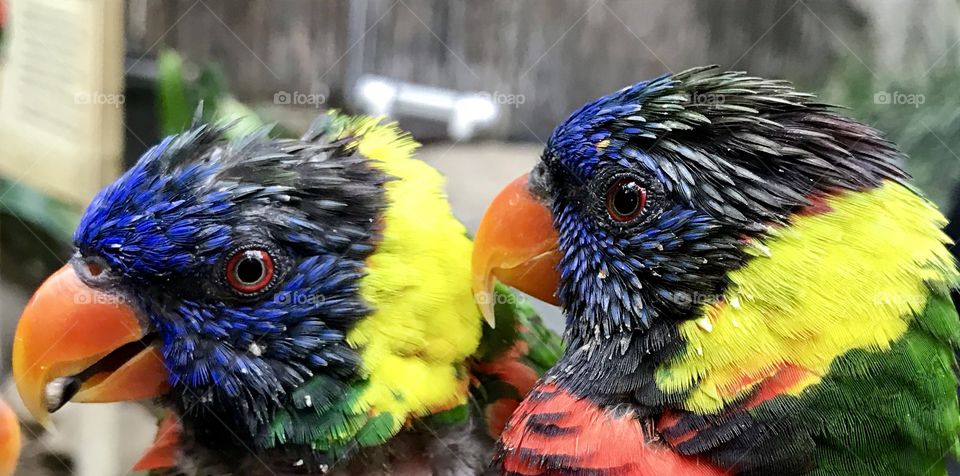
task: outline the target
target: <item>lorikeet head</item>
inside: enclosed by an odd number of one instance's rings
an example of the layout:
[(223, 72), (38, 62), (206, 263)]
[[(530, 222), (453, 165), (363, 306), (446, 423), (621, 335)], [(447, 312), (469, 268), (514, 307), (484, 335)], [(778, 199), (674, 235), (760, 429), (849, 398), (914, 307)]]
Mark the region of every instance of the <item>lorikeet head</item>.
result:
[[(255, 426), (266, 418), (263, 402), (279, 400), (285, 392), (313, 374), (350, 375), (358, 364), (357, 355), (345, 345), (345, 330), (370, 310), (358, 297), (358, 278), (376, 239), (384, 176), (356, 153), (333, 159), (347, 143), (314, 146), (296, 141), (269, 140), (265, 131), (239, 142), (225, 143), (223, 128), (200, 126), (154, 146), (136, 166), (98, 194), (88, 208), (74, 236), (74, 258), (43, 286), (27, 309), (17, 338), (17, 365), (44, 366), (25, 397), (35, 414), (54, 410), (79, 392), (81, 400), (112, 399), (100, 394), (116, 390), (148, 396), (168, 381), (183, 412), (216, 412), (221, 417)], [(150, 352), (158, 352), (163, 365), (141, 375), (128, 367), (157, 366)], [(47, 385), (54, 373), (66, 377), (53, 394)], [(70, 326), (67, 338), (47, 326)], [(131, 374), (121, 385), (108, 380)], [(42, 335), (45, 348), (29, 338)]]
[(935, 467), (957, 446), (956, 356), (960, 326), (948, 292), (960, 284), (960, 275), (945, 245), (942, 215), (909, 184), (899, 163), (903, 156), (874, 130), (797, 91), (787, 82), (701, 68), (638, 83), (584, 105), (554, 130), (534, 171), (509, 185), (492, 203), (479, 227), (474, 250), (474, 288), (482, 304), (494, 279), (563, 305), (567, 321), (565, 354), (513, 415), (501, 439), (499, 463), (506, 474), (670, 474), (899, 473), (912, 466)]
[[(31, 411), (42, 419), (68, 401), (93, 402), (145, 398), (162, 394), (189, 431), (224, 435), (254, 449), (289, 443), (323, 452), (355, 443), (376, 445), (394, 434), (408, 419), (461, 404), (467, 396), (463, 361), (479, 343), (481, 321), (470, 294), (468, 262), (470, 243), (448, 209), (439, 173), (410, 157), (415, 144), (395, 129), (372, 120), (323, 116), (301, 140), (270, 139), (265, 131), (237, 139), (226, 139), (226, 129), (201, 124), (152, 148), (133, 168), (93, 199), (74, 236), (74, 258), (39, 289), (25, 310), (14, 343), (14, 369), (20, 392)], [(447, 243), (440, 251), (433, 239)]]
[(902, 181), (906, 176), (895, 164), (900, 155), (871, 128), (842, 117), (786, 83), (702, 68), (641, 82), (584, 105), (553, 131), (540, 161), (528, 176), (510, 185), (492, 205), (479, 229), (474, 259), (476, 291), (481, 294), (495, 277), (539, 297), (551, 298), (553, 288), (566, 309), (570, 337), (577, 339), (590, 335), (609, 336), (625, 330), (649, 328), (693, 317), (704, 303), (715, 301), (727, 281), (727, 273), (740, 267), (752, 251), (752, 241), (806, 208), (815, 209), (825, 198), (845, 190), (861, 190), (879, 185), (884, 180)]

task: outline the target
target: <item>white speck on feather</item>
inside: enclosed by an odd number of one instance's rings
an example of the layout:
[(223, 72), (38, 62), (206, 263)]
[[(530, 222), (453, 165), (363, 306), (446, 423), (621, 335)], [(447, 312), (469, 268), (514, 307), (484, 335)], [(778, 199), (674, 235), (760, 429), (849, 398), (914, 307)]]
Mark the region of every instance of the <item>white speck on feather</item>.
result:
[(263, 348), (259, 346), (256, 342), (252, 342), (248, 348), (248, 351), (252, 354), (257, 357), (261, 356), (263, 352)]

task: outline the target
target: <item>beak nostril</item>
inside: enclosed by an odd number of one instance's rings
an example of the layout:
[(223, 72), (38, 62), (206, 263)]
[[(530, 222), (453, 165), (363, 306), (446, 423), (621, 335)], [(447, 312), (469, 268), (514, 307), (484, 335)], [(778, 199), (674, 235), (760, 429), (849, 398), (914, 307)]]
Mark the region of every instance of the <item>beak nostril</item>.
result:
[(97, 262), (88, 260), (85, 265), (90, 276), (95, 278), (99, 276), (103, 273), (105, 269), (103, 265)]
[(84, 279), (98, 281), (108, 278), (110, 274), (110, 267), (102, 257), (98, 256), (83, 256), (78, 253), (73, 260), (75, 269)]

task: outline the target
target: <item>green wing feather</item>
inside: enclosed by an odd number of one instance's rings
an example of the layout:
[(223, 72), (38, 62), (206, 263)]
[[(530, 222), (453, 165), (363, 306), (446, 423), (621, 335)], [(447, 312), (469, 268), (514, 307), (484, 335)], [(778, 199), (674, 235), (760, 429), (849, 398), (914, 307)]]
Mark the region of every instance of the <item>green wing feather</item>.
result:
[[(956, 355), (960, 338), (957, 312), (949, 295), (939, 292), (931, 296), (921, 317), (913, 321), (908, 331), (885, 352), (852, 351), (835, 362), (823, 384), (816, 387), (804, 400), (804, 407), (821, 415), (803, 419), (809, 424), (817, 426), (810, 433), (818, 443), (815, 455), (818, 462), (817, 474), (930, 474), (945, 474), (946, 462), (960, 455), (960, 415), (957, 402)], [(856, 434), (850, 430), (852, 421), (862, 421)]]
[(854, 349), (834, 361), (822, 381), (795, 397), (782, 396), (765, 403), (750, 412), (754, 419), (780, 431), (779, 441), (762, 444), (764, 457), (788, 460), (795, 456), (812, 455), (815, 466), (802, 474), (824, 475), (876, 475), (880, 474), (919, 475), (944, 475), (947, 462), (960, 455), (960, 412), (958, 406), (955, 356), (960, 348), (960, 329), (957, 312), (949, 295), (944, 290), (935, 290), (931, 295), (924, 310), (912, 321), (908, 330), (885, 351)]

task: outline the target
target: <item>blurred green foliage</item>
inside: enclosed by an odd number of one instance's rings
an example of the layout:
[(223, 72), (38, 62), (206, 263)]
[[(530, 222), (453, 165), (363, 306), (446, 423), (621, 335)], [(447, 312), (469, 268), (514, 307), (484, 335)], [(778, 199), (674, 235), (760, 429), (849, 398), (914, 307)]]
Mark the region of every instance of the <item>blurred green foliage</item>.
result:
[(0, 266), (0, 279), (29, 288), (35, 287), (53, 270), (61, 266), (71, 253), (71, 239), (73, 231), (79, 219), (79, 214), (76, 210), (33, 189), (10, 180), (5, 179), (0, 182), (0, 194), (3, 206), (0, 210), (0, 242), (3, 246), (1, 253), (3, 266)]
[(12, 213), (17, 217), (22, 217), (35, 226), (46, 231), (54, 240), (69, 243), (74, 229), (79, 221), (79, 213), (73, 208), (30, 187), (18, 182), (3, 177), (0, 181), (0, 195), (4, 209), (0, 211), (6, 213)]
[(920, 72), (911, 79), (892, 81), (880, 80), (856, 59), (843, 62), (841, 68), (827, 80), (821, 96), (831, 103), (849, 107), (853, 116), (883, 132), (887, 138), (896, 143), (909, 157), (905, 165), (923, 191), (946, 212), (953, 208), (954, 188), (960, 178), (960, 108), (956, 107), (957, 92), (960, 88), (960, 69), (955, 65), (943, 64), (927, 72)]
[(159, 54), (157, 61), (157, 91), (158, 115), (161, 135), (165, 136), (180, 132), (189, 127), (199, 106), (202, 104), (202, 120), (209, 122), (233, 122), (234, 126), (227, 132), (231, 135), (243, 135), (263, 126), (263, 122), (254, 111), (239, 101), (230, 94), (225, 75), (221, 67), (215, 63), (204, 66), (193, 80), (189, 79), (185, 65), (179, 54), (171, 50), (166, 50)]

